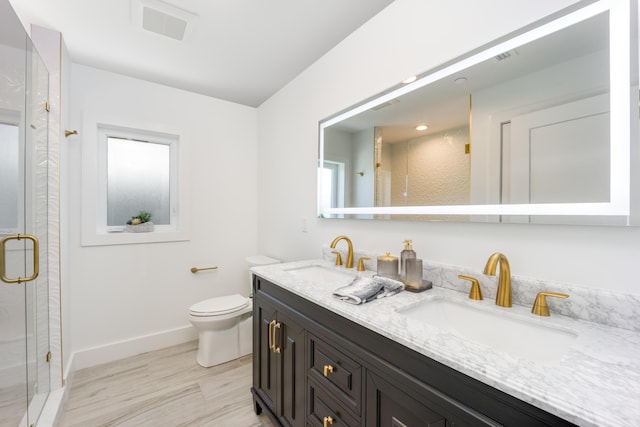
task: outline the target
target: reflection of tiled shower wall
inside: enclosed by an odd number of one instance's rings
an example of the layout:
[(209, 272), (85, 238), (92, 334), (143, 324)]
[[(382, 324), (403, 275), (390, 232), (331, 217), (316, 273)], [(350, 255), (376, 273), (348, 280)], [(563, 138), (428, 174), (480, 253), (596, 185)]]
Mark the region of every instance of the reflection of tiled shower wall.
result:
[(408, 193), (407, 197), (409, 205), (449, 205), (468, 204), (470, 193), (470, 173), (468, 156), (465, 152), (465, 146), (468, 142), (469, 136), (468, 128), (464, 127), (410, 141), (408, 145)]
[[(392, 206), (453, 205), (469, 203), (470, 191), (470, 155), (465, 153), (465, 146), (470, 138), (467, 126), (444, 132), (415, 139), (405, 142), (383, 146), (381, 157), (383, 165), (379, 168), (378, 200), (389, 200)], [(390, 194), (382, 194), (389, 190)]]

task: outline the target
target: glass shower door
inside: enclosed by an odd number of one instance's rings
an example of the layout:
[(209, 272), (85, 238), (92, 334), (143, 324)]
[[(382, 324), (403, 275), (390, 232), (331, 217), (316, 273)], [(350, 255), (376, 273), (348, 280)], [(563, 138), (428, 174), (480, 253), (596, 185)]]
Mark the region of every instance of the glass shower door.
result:
[(0, 250), (0, 427), (30, 426), (35, 424), (47, 398), (50, 388), (49, 361), (49, 331), (47, 266), (48, 188), (48, 72), (8, 3), (0, 0)]

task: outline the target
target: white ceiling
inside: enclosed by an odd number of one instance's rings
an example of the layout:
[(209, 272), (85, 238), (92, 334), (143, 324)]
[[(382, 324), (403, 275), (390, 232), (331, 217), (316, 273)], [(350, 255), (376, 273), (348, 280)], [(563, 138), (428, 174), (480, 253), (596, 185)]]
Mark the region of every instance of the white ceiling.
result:
[(25, 26), (34, 24), (61, 32), (73, 62), (127, 75), (251, 106), (259, 105), (351, 33), (392, 2), (387, 0), (172, 0), (165, 2), (158, 0), (141, 0), (156, 3), (168, 3), (197, 15), (192, 32), (183, 42), (147, 31), (132, 22), (132, 0), (9, 0)]

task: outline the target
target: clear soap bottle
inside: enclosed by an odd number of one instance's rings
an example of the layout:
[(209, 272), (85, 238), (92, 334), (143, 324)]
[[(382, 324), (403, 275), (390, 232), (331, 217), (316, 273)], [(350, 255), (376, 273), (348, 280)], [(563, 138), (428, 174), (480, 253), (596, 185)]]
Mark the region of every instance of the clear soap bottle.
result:
[(406, 260), (409, 259), (416, 259), (416, 252), (412, 248), (412, 240), (405, 240), (404, 242), (405, 246), (403, 250), (400, 255), (400, 279), (402, 282), (406, 282), (406, 277), (407, 273), (406, 266), (407, 265)]

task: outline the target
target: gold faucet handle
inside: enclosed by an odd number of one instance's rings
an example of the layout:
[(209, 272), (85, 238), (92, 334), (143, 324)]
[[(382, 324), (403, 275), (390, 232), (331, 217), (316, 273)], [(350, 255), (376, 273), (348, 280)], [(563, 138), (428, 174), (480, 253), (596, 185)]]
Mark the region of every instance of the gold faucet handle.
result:
[(458, 275), (459, 278), (470, 281), (471, 283), (471, 289), (469, 294), (469, 298), (475, 300), (482, 300), (483, 298), (480, 286), (478, 280), (475, 278), (463, 275)]
[(568, 298), (570, 295), (560, 293), (548, 292), (539, 292), (536, 297), (534, 304), (533, 304), (531, 312), (539, 316), (543, 316), (547, 317), (551, 315), (550, 314), (546, 299), (547, 295), (548, 296), (559, 298)]
[(342, 266), (343, 264), (341, 254), (339, 251), (332, 251), (332, 254), (336, 254), (336, 258), (335, 265), (338, 266)]
[(372, 259), (368, 257), (360, 257), (358, 263), (357, 267), (357, 271), (365, 271), (364, 261)]

